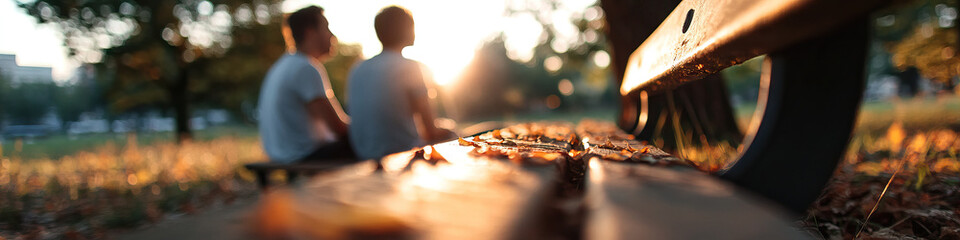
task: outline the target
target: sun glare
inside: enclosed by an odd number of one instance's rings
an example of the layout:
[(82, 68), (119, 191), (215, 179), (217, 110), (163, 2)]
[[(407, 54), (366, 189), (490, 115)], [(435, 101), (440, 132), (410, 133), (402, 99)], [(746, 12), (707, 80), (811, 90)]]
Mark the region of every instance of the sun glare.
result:
[(447, 46), (428, 48), (418, 48), (414, 46), (405, 51), (407, 57), (417, 60), (427, 66), (432, 74), (432, 78), (435, 83), (441, 86), (447, 86), (455, 81), (472, 59), (474, 55), (474, 49), (457, 49), (456, 46)]
[(301, 0), (291, 0), (284, 3), (284, 12), (291, 12), (308, 5), (314, 4), (323, 7), (330, 22), (331, 31), (336, 35), (341, 43), (361, 44), (364, 58), (370, 58), (380, 53), (382, 49), (373, 27), (373, 19), (380, 9), (394, 4), (409, 9), (416, 22), (416, 40), (414, 45), (403, 50), (405, 57), (418, 61), (425, 65), (432, 74), (433, 81), (439, 86), (448, 86), (455, 81), (472, 59), (477, 48), (486, 40), (490, 39), (501, 28), (499, 20), (503, 16), (504, 2), (458, 1), (338, 1), (323, 1), (317, 2)]
[[(416, 40), (414, 45), (404, 50), (404, 56), (422, 63), (432, 72), (432, 79), (438, 85), (448, 87), (453, 84), (473, 58), (477, 49), (486, 41), (492, 39), (503, 31), (508, 54), (512, 59), (529, 60), (533, 53), (532, 49), (539, 43), (542, 28), (534, 15), (527, 13), (507, 17), (504, 13), (509, 4), (527, 4), (523, 1), (444, 1), (380, 0), (335, 1), (288, 0), (283, 3), (283, 12), (292, 12), (307, 5), (317, 5), (323, 7), (331, 29), (341, 43), (361, 44), (364, 58), (369, 58), (379, 54), (382, 48), (377, 38), (373, 25), (374, 18), (380, 9), (392, 5), (397, 5), (409, 9), (413, 16), (416, 26)], [(585, 9), (596, 0), (568, 0), (562, 2), (573, 9)], [(559, 24), (561, 38), (575, 36), (575, 27), (571, 24)], [(567, 21), (574, 12), (562, 10), (555, 13), (553, 21)], [(566, 48), (567, 42), (557, 42), (555, 48)], [(529, 4), (545, 4), (533, 1)]]

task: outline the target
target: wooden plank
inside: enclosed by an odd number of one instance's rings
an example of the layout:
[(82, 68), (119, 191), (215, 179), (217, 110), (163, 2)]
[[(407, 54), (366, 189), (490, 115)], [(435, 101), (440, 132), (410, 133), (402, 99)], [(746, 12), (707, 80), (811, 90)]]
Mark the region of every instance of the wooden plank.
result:
[(588, 215), (584, 228), (586, 239), (804, 239), (804, 235), (791, 226), (779, 206), (758, 200), (715, 177), (696, 170), (691, 162), (676, 158), (655, 147), (633, 139), (610, 122), (583, 121), (577, 128), (577, 134), (581, 139), (588, 164), (586, 172), (586, 199)]
[(828, 32), (859, 18), (863, 18), (871, 11), (889, 2), (885, 0), (850, 0), (842, 1), (820, 0), (732, 0), (726, 1), (688, 0), (680, 3), (652, 34), (630, 56), (620, 91), (622, 95), (637, 98), (640, 91), (654, 91), (671, 89), (685, 82), (696, 80), (759, 55), (769, 53)]
[(756, 199), (730, 185), (704, 173), (683, 167), (658, 167), (642, 164), (609, 161), (594, 158), (589, 161), (586, 198), (589, 214), (585, 225), (586, 239), (806, 239), (810, 237), (792, 227), (782, 211), (776, 206)]
[[(261, 216), (257, 217), (258, 225), (265, 225), (258, 231), (268, 237), (287, 236), (310, 238), (378, 237), (393, 238), (441, 239), (525, 239), (546, 236), (542, 219), (551, 200), (555, 197), (561, 173), (558, 161), (541, 164), (523, 164), (489, 154), (478, 154), (473, 145), (463, 146), (457, 140), (428, 147), (423, 153), (413, 150), (386, 156), (379, 165), (376, 161), (363, 162), (339, 170), (315, 177), (294, 192), (274, 192), (284, 197), (266, 197)], [(543, 136), (561, 138), (572, 133)], [(567, 152), (571, 146), (563, 146), (556, 151)]]

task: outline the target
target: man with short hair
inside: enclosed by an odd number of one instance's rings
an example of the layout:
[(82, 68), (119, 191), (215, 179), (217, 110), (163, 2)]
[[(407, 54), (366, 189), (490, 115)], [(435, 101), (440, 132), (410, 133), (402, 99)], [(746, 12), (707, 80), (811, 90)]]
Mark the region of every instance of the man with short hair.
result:
[(324, 67), (319, 61), (330, 54), (334, 36), (330, 31), (321, 7), (311, 6), (299, 10), (289, 15), (286, 21), (296, 47), (296, 52), (285, 54), (270, 68), (264, 80), (259, 97), (259, 129), (263, 146), (267, 154), (273, 162), (286, 163), (309, 160), (353, 158), (353, 153), (346, 138), (349, 119), (343, 112), (332, 90)]
[[(434, 115), (429, 102), (420, 63), (403, 57), (402, 49), (413, 44), (415, 39), (413, 17), (407, 10), (396, 6), (391, 6), (383, 9), (375, 18), (375, 28), (377, 35), (383, 46), (383, 50), (380, 54), (361, 63), (351, 72), (348, 82), (348, 110), (352, 118), (352, 127), (349, 131), (351, 144), (360, 159), (376, 159), (391, 153), (408, 150), (432, 142), (440, 141), (453, 135), (450, 131), (438, 128), (434, 124)], [(415, 121), (419, 121), (420, 132)]]

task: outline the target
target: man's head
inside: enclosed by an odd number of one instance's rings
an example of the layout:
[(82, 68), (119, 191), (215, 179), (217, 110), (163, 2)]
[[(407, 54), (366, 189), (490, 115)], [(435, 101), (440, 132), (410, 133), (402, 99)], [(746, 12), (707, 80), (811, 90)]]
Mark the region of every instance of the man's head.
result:
[(323, 9), (316, 6), (311, 6), (299, 10), (291, 14), (287, 18), (287, 24), (297, 49), (311, 56), (318, 58), (329, 54), (331, 49), (333, 35), (329, 30), (327, 20), (323, 14)]
[(391, 6), (381, 10), (375, 17), (375, 29), (379, 39), (385, 48), (400, 48), (413, 45), (415, 37), (414, 30), (414, 22), (412, 16), (408, 10), (397, 6)]

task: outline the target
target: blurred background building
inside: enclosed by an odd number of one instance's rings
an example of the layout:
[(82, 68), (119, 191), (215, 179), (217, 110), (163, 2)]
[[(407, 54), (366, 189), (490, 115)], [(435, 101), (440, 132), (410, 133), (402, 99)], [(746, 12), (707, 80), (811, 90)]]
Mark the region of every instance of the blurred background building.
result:
[(52, 67), (22, 66), (18, 65), (16, 61), (16, 55), (6, 54), (0, 54), (0, 74), (3, 74), (5, 78), (9, 79), (10, 84), (35, 83), (53, 83), (52, 71)]

